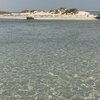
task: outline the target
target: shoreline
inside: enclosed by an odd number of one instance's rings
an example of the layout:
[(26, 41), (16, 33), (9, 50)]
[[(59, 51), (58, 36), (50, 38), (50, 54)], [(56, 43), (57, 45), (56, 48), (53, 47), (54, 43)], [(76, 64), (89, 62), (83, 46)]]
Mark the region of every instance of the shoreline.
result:
[(35, 20), (98, 20), (94, 18), (83, 18), (71, 17), (67, 17), (65, 18), (61, 17), (51, 18), (53, 17), (49, 18), (43, 17), (45, 18), (36, 18), (33, 20), (37, 19)]
[(0, 16), (0, 19), (26, 19), (26, 17), (22, 16)]
[[(98, 20), (96, 18), (92, 17), (77, 17), (73, 16), (75, 17), (71, 16), (70, 17), (68, 16), (64, 17), (60, 16), (61, 17), (34, 17), (34, 20)], [(28, 17), (25, 16), (0, 16), (0, 19), (25, 19), (28, 20), (26, 18)]]

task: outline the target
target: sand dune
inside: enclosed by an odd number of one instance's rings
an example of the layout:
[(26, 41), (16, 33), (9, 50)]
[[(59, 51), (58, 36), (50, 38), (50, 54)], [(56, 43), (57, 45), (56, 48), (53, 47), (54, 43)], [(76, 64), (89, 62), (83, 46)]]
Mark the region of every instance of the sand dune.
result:
[(28, 17), (32, 17), (37, 20), (96, 20), (96, 15), (93, 15), (88, 12), (82, 11), (78, 11), (77, 13), (73, 12), (75, 13), (71, 12), (66, 14), (67, 13), (63, 13), (64, 11), (67, 11), (65, 10), (64, 9), (62, 13), (62, 11), (63, 10), (57, 10), (59, 11), (57, 13), (54, 11), (50, 12), (49, 10), (49, 12), (41, 11), (27, 12), (16, 13), (6, 14), (0, 15), (0, 18), (6, 19), (4, 18), (9, 19), (26, 19)]

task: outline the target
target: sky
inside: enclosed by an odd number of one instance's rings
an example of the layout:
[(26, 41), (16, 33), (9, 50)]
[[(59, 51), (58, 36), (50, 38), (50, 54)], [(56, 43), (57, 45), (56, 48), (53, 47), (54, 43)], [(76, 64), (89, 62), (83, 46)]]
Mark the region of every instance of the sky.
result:
[(92, 11), (93, 9), (94, 11), (99, 10), (100, 12), (100, 0), (0, 0), (0, 11), (14, 11), (12, 12), (25, 10), (29, 9), (27, 10), (38, 10), (36, 9), (41, 10), (49, 10), (58, 8), (62, 7), (69, 8), (76, 8), (80, 10)]

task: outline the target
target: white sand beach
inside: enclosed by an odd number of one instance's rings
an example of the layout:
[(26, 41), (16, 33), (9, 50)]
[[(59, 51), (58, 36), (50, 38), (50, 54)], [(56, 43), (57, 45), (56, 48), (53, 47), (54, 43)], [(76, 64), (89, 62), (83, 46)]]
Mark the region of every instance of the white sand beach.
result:
[(1, 17), (0, 15), (0, 19), (26, 19), (26, 17), (24, 16), (8, 16), (2, 15)]

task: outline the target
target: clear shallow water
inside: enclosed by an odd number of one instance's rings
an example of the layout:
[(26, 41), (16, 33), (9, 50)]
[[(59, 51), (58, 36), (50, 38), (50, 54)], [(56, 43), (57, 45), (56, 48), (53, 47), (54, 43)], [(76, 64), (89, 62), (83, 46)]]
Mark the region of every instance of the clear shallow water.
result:
[(96, 21), (36, 21), (16, 20), (0, 20), (0, 100), (100, 100), (100, 20)]

